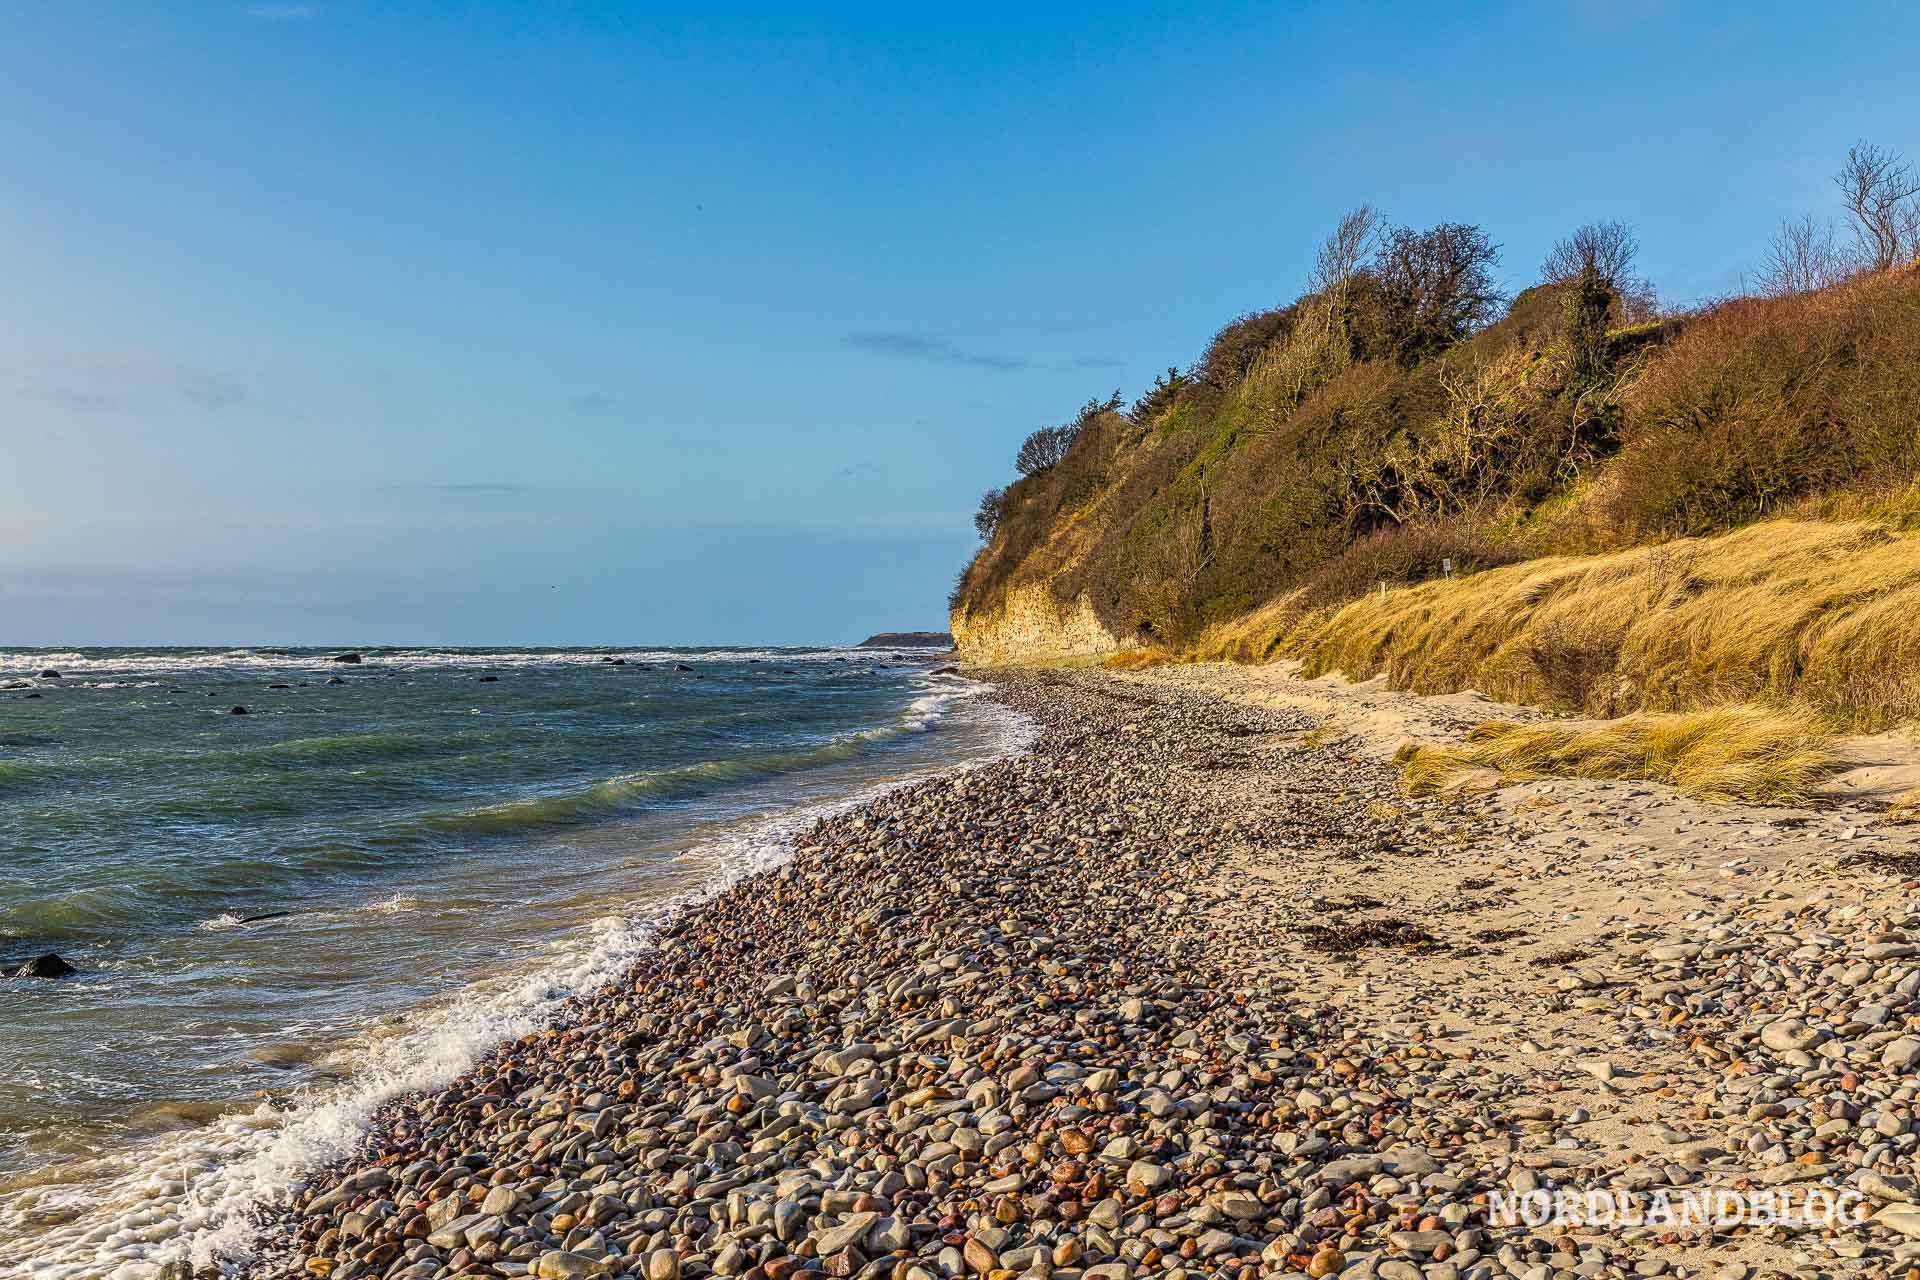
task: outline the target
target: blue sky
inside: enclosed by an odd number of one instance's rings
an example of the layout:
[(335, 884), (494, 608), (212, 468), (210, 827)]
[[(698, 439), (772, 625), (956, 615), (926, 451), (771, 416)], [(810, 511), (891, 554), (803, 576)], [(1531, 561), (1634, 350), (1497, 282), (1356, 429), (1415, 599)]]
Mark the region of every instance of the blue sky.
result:
[(0, 644), (822, 642), (942, 622), (946, 589), (975, 544), (969, 513), (1027, 432), (1118, 386), (1129, 398), (1235, 314), (1295, 297), (1317, 240), (1342, 209), (1369, 199), (1398, 222), (1479, 221), (1502, 246), (1505, 283), (1523, 288), (1551, 241), (1582, 221), (1622, 218), (1639, 232), (1643, 269), (1672, 301), (1735, 290), (1781, 216), (1833, 210), (1829, 173), (1856, 137), (1918, 153), (1920, 12), (1910, 5), (1720, 6), (1647, 3), (1132, 6), (653, 6), (627, 3), (0, 3)]

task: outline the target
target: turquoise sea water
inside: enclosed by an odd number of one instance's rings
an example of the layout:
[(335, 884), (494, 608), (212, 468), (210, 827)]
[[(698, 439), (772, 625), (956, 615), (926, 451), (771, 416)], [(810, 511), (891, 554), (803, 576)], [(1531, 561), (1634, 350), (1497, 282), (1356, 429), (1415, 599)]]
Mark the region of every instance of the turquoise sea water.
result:
[(31, 1242), (52, 1274), (110, 1274), (237, 1231), (238, 1213), (346, 1143), (377, 1098), (455, 1072), (491, 1041), (529, 1026), (557, 994), (616, 972), (662, 904), (775, 856), (786, 825), (894, 779), (1005, 749), (1012, 726), (925, 650), (368, 650), (351, 666), (320, 650), (165, 650), (0, 651), (0, 960), (57, 951), (81, 972), (60, 982), (0, 980), (0, 1244)]

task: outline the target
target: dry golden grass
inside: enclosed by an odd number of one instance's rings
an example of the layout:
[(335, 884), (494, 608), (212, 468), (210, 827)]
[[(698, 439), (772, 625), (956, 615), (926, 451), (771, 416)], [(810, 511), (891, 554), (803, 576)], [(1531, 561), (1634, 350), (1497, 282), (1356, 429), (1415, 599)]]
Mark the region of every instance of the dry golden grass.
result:
[(1273, 658), (1282, 639), (1300, 619), (1299, 593), (1294, 590), (1241, 616), (1208, 628), (1185, 651), (1192, 661), (1264, 662)]
[(1120, 650), (1106, 657), (1100, 664), (1104, 669), (1121, 671), (1142, 669), (1169, 664), (1177, 659), (1166, 650), (1155, 645)]
[[(1713, 538), (1689, 539), (1592, 557), (1552, 557), (1375, 595), (1297, 618), (1275, 605), (1221, 632), (1214, 646), (1256, 660), (1277, 654), (1299, 655), (1309, 676), (1338, 670), (1360, 680), (1385, 672), (1391, 685), (1425, 694), (1474, 688), (1495, 697), (1608, 717), (1638, 710), (1687, 710), (1745, 701), (1809, 707), (1833, 727), (1871, 731), (1920, 716), (1920, 535), (1899, 534), (1876, 522), (1776, 521)], [(1284, 629), (1260, 634), (1261, 623)]]
[(1464, 769), (1493, 768), (1507, 781), (1558, 776), (1661, 781), (1699, 799), (1785, 804), (1802, 803), (1835, 763), (1828, 734), (1809, 713), (1731, 704), (1696, 712), (1668, 715), (1639, 714), (1596, 724), (1487, 722), (1474, 728), (1460, 747), (1404, 746), (1396, 756), (1408, 794), (1419, 795), (1446, 789)]

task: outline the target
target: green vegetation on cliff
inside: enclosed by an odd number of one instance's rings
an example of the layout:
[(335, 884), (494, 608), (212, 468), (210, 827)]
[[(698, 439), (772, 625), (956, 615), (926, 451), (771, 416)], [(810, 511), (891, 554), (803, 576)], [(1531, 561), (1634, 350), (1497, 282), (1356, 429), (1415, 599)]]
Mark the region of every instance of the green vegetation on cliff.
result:
[[(1760, 521), (1865, 519), (1898, 529), (1920, 524), (1920, 242), (1920, 216), (1885, 249), (1885, 235), (1859, 221), (1859, 255), (1837, 248), (1809, 223), (1783, 224), (1758, 290), (1684, 312), (1662, 312), (1634, 271), (1634, 237), (1618, 223), (1584, 227), (1554, 248), (1537, 284), (1505, 300), (1492, 287), (1497, 250), (1479, 228), (1450, 223), (1422, 231), (1390, 226), (1365, 207), (1346, 217), (1320, 250), (1308, 289), (1293, 304), (1233, 320), (1187, 370), (1172, 369), (1132, 406), (1102, 399), (1022, 447), (1019, 479), (983, 499), (978, 521), (985, 542), (953, 593), (955, 634), (978, 632), (1010, 598), (1042, 591), (1064, 612), (1085, 606), (1119, 643), (1255, 660), (1288, 652), (1324, 658), (1341, 638), (1340, 666), (1385, 669), (1407, 633), (1329, 629), (1343, 605), (1432, 579), (1553, 556), (1557, 562), (1725, 533)], [(1534, 672), (1529, 688), (1548, 701), (1626, 709), (1647, 699), (1617, 695), (1604, 635), (1595, 654), (1542, 658), (1580, 671)], [(1862, 147), (1855, 156), (1893, 164), (1887, 154)]]

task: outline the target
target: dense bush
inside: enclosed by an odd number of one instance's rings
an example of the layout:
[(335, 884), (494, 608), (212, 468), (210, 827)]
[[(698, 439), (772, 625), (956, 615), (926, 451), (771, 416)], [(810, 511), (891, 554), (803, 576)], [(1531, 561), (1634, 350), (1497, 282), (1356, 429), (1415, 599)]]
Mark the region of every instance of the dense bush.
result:
[(1219, 391), (1227, 391), (1244, 376), (1253, 363), (1270, 345), (1286, 336), (1295, 321), (1296, 307), (1286, 307), (1242, 315), (1216, 333), (1189, 376)]
[(1920, 360), (1920, 279), (1912, 274), (1873, 276), (1823, 291), (1776, 298), (1735, 300), (1697, 318), (1654, 360), (1627, 403), (1624, 451), (1615, 466), (1611, 519), (1628, 541), (1721, 530), (1778, 513), (1797, 498), (1854, 486), (1891, 488), (1912, 477), (1920, 457)]
[(1308, 574), (1302, 584), (1299, 605), (1304, 610), (1355, 598), (1386, 584), (1390, 587), (1410, 585), (1444, 576), (1449, 562), (1454, 576), (1515, 562), (1523, 557), (1515, 546), (1490, 543), (1472, 521), (1440, 521), (1384, 528), (1361, 538)]

